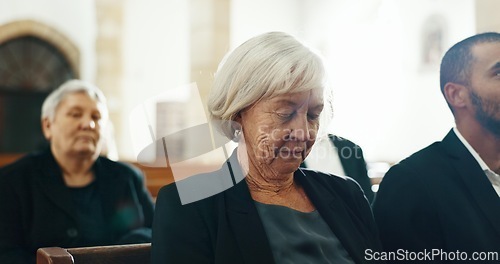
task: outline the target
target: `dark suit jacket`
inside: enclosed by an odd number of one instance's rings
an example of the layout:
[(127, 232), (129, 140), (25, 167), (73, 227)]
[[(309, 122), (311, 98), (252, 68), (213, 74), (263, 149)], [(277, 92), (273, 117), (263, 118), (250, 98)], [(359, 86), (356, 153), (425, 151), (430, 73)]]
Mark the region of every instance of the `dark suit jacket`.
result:
[(384, 249), (388, 251), (393, 251), (397, 249), (407, 249), (411, 251), (418, 251), (438, 249), (449, 252), (458, 250), (471, 253), (475, 251), (480, 252), (500, 252), (500, 199), (477, 162), (466, 148), (460, 141), (454, 132), (450, 131), (442, 142), (437, 142), (414, 154), (391, 168), (384, 177), (374, 203), (374, 215), (379, 228)]
[[(343, 169), (347, 176), (351, 177), (360, 185), (364, 192), (370, 204), (373, 200), (374, 194), (371, 188), (371, 182), (369, 177), (368, 177), (366, 161), (365, 161), (362, 150), (359, 146), (347, 139), (334, 135), (330, 134), (329, 138), (335, 147), (339, 156)], [(307, 167), (305, 163), (302, 163), (301, 167)]]
[[(152, 258), (152, 264), (175, 263), (226, 263), (230, 264), (241, 263), (274, 263), (272, 252), (263, 226), (245, 180), (241, 181), (225, 191), (204, 199), (181, 206), (176, 184), (167, 185), (161, 189), (157, 198), (155, 216), (153, 227)], [(294, 177), (303, 187), (320, 214), (333, 231), (352, 258), (357, 263), (365, 263), (364, 256), (365, 249), (380, 250), (380, 244), (370, 208), (358, 185), (350, 178), (333, 176), (314, 171), (299, 168), (295, 173)], [(241, 175), (241, 169), (238, 164), (236, 156), (234, 152), (230, 159), (232, 166), (232, 171), (237, 175)], [(211, 173), (194, 176), (188, 179), (199, 177), (207, 177), (215, 179), (222, 174), (220, 170)]]
[[(64, 182), (60, 168), (49, 150), (40, 153), (31, 154), (0, 170), (0, 250), (0, 263), (35, 263), (35, 253), (37, 248), (50, 246), (71, 247), (90, 246), (87, 241), (83, 240), (80, 233), (79, 221), (69, 191)], [(151, 228), (154, 209), (151, 197), (145, 188), (142, 177), (138, 170), (124, 164), (99, 157), (93, 167), (96, 177), (97, 188), (100, 194), (105, 220), (108, 225), (107, 239), (98, 244), (105, 244), (144, 242), (151, 234)]]

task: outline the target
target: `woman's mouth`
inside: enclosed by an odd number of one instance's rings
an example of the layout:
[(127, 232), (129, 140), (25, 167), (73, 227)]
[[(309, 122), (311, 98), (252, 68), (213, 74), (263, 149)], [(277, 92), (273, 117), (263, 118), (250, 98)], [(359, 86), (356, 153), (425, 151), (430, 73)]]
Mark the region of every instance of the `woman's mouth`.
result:
[(77, 139), (80, 140), (87, 142), (89, 141), (93, 142), (94, 140), (94, 138), (90, 136), (78, 136)]
[(296, 146), (297, 147), (290, 147), (284, 146), (279, 149), (278, 153), (277, 153), (279, 157), (284, 158), (295, 158), (293, 159), (303, 158), (304, 153), (304, 149), (305, 148)]

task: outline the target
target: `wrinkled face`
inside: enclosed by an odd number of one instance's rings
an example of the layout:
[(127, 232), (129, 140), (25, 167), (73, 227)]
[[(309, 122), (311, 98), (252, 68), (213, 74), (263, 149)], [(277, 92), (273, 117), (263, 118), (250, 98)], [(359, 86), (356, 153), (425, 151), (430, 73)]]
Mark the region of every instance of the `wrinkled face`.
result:
[(105, 120), (101, 117), (105, 110), (105, 106), (97, 102), (85, 93), (81, 92), (67, 95), (60, 103), (56, 110), (53, 122), (47, 118), (43, 120), (43, 129), (45, 137), (50, 141), (51, 149), (55, 154), (70, 156), (78, 156), (85, 157), (92, 156), (96, 158), (100, 152), (102, 147), (101, 130)]
[(250, 163), (262, 169), (271, 170), (276, 174), (282, 174), (293, 173), (308, 154), (315, 141), (319, 125), (319, 117), (323, 107), (323, 91), (321, 87), (310, 91), (279, 95), (273, 98), (259, 101), (250, 107), (241, 112), (237, 120), (241, 124)]
[(469, 95), (475, 112), (476, 118), (485, 129), (500, 137), (500, 42), (495, 42), (493, 43), (484, 43), (476, 45), (472, 50), (475, 60), (472, 66), (469, 91)]

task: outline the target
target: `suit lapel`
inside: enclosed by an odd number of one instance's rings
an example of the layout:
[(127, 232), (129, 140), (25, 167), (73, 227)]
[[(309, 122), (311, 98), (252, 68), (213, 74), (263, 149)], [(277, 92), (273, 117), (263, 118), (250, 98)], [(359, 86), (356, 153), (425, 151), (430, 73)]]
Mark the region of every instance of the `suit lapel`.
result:
[(246, 181), (244, 180), (245, 176), (242, 171), (237, 158), (237, 151), (235, 150), (229, 159), (230, 170), (236, 180), (237, 184), (225, 192), (224, 200), (227, 211), (227, 216), (230, 228), (234, 234), (238, 246), (246, 263), (274, 263), (274, 258), (262, 223), (259, 215), (249, 191)]
[(460, 178), (464, 181), (466, 187), (476, 202), (478, 206), (492, 225), (498, 234), (500, 234), (500, 212), (500, 199), (494, 190), (486, 175), (477, 162), (453, 131), (450, 131), (447, 136), (443, 139), (442, 144), (444, 149), (451, 158), (451, 162), (456, 169)]
[(237, 184), (226, 192), (225, 196), (225, 200), (227, 208), (227, 213), (229, 225), (233, 232), (236, 239), (236, 241), (246, 263), (274, 263), (274, 259), (271, 250), (264, 228), (252, 199), (250, 195), (246, 181), (242, 180)]
[(324, 186), (318, 185), (312, 185), (308, 177), (300, 168), (295, 174), (295, 178), (302, 186), (324, 220), (332, 230), (335, 235), (349, 254), (355, 263), (361, 263), (364, 261), (360, 256), (360, 252), (364, 252), (365, 248), (365, 244), (362, 242), (366, 240), (359, 232), (354, 224), (357, 220), (353, 218), (352, 214), (346, 203), (335, 193), (331, 190), (327, 190)]
[[(111, 166), (104, 162), (104, 158), (100, 157), (95, 161), (93, 168), (99, 193), (104, 217), (112, 230), (123, 228), (123, 225), (116, 225), (117, 220), (123, 223), (124, 219), (135, 220), (132, 222), (144, 222), (144, 215), (140, 208), (140, 207), (135, 206), (134, 202), (139, 203), (137, 195), (132, 184), (125, 175), (121, 175), (116, 166)], [(125, 199), (124, 197), (130, 197)]]
[(110, 219), (116, 211), (115, 205), (117, 197), (121, 195), (116, 191), (121, 190), (125, 190), (127, 189), (121, 186), (125, 182), (120, 181), (120, 177), (113, 177), (116, 175), (113, 170), (102, 165), (100, 158), (98, 158), (94, 164), (92, 169), (93, 169), (96, 182), (97, 182), (99, 193), (101, 199), (101, 203), (105, 219)]
[[(353, 167), (357, 164), (353, 164), (352, 160), (348, 159), (345, 158), (345, 154), (343, 156), (341, 152), (344, 147), (348, 147), (352, 152), (352, 147), (348, 145), (346, 140), (342, 140), (338, 138), (338, 137), (334, 135), (330, 135), (329, 137), (331, 141), (335, 147), (340, 161), (345, 174), (346, 175), (351, 177), (351, 175), (355, 175), (356, 174), (355, 169), (357, 168)], [(353, 153), (349, 153), (352, 154), (353, 156)]]
[(62, 175), (61, 169), (57, 163), (49, 150), (47, 150), (39, 164), (37, 164), (40, 175), (37, 177), (38, 183), (46, 196), (57, 206), (59, 207), (76, 220), (76, 214), (74, 210), (72, 202), (69, 191), (65, 185)]

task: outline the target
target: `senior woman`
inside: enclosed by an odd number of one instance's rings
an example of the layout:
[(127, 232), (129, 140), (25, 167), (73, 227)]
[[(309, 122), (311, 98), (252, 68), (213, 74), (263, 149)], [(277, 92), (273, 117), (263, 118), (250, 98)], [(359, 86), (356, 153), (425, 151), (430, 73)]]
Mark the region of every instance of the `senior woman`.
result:
[(86, 82), (78, 80), (70, 80), (51, 93), (44, 102), (42, 108), (42, 127), (45, 137), (50, 141), (50, 147), (40, 152), (32, 153), (5, 167), (0, 172), (0, 263), (35, 263), (35, 255), (37, 248), (50, 246), (73, 247), (149, 242), (151, 238), (151, 228), (154, 209), (152, 199), (144, 186), (142, 174), (135, 168), (99, 156), (103, 141), (101, 133), (107, 121), (108, 113), (104, 96), (98, 88)]
[[(245, 178), (229, 189), (204, 199), (182, 205), (177, 189), (180, 182), (163, 187), (158, 196), (153, 226), (152, 263), (364, 263), (364, 252), (368, 249), (376, 251), (381, 248), (369, 205), (358, 184), (351, 179), (299, 168), (315, 141), (319, 128), (320, 117), (325, 104), (325, 70), (320, 58), (294, 38), (284, 33), (272, 32), (254, 37), (235, 49), (219, 68), (208, 101), (208, 109), (212, 119), (221, 120), (221, 130), (231, 139), (235, 134), (238, 146), (230, 158), (234, 174), (244, 174)], [(215, 180), (222, 170), (191, 177), (211, 177)]]

